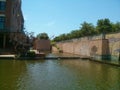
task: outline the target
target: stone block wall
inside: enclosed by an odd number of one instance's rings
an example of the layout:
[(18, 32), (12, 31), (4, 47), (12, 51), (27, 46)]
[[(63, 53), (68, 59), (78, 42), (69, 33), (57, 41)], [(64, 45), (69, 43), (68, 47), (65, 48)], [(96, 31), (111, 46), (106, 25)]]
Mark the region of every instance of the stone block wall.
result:
[(120, 50), (120, 33), (115, 33), (111, 34), (107, 34), (106, 36), (106, 39), (108, 39), (109, 46), (109, 50), (111, 55), (111, 58), (115, 60), (117, 59), (118, 61)]
[(106, 39), (108, 39), (109, 43), (110, 52), (112, 55), (116, 55), (119, 54), (115, 51), (118, 49), (120, 49), (120, 33), (115, 33), (117, 34), (108, 34), (106, 35)]
[[(108, 40), (104, 40), (100, 39), (99, 40), (95, 40), (89, 41), (91, 40), (83, 41), (78, 41), (64, 42), (58, 43), (57, 46), (62, 50), (64, 51), (62, 52), (69, 53), (76, 54), (84, 56), (99, 55), (103, 54), (102, 53), (106, 55), (107, 54), (109, 53), (105, 52), (107, 48), (102, 49), (102, 43), (106, 43), (106, 45), (107, 45), (106, 41)], [(53, 51), (57, 51), (57, 48), (56, 50), (54, 46), (53, 48)]]
[[(117, 34), (108, 34), (104, 36), (106, 38), (102, 38), (104, 37), (101, 35), (99, 36), (87, 37), (76, 39), (71, 40), (57, 43), (57, 46), (62, 50), (64, 51), (62, 52), (76, 54), (78, 55), (85, 56), (95, 57), (100, 56), (100, 58), (110, 58), (114, 60), (116, 60), (114, 59), (118, 60), (119, 54), (117, 50), (120, 49), (120, 33), (115, 33)], [(54, 46), (52, 50), (56, 52), (58, 51)], [(113, 56), (116, 56), (116, 58), (114, 57), (113, 59)]]

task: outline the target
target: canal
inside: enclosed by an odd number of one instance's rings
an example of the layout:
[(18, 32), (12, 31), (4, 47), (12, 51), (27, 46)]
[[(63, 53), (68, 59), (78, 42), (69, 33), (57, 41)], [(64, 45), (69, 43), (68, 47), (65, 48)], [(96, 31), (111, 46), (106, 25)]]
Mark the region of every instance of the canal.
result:
[(82, 60), (80, 59), (74, 60), (70, 59), (72, 60), (0, 60), (0, 90), (120, 90), (120, 68), (118, 67), (105, 64), (98, 63), (87, 60)]

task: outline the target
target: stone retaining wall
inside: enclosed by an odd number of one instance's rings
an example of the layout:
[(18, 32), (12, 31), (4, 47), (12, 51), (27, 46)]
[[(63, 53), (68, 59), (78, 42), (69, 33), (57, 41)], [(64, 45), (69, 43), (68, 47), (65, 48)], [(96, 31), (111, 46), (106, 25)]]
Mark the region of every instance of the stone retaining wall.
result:
[[(74, 39), (67, 41), (57, 43), (57, 47), (59, 47), (63, 52), (68, 53), (77, 54), (83, 56), (95, 57), (99, 59), (109, 59), (107, 58), (111, 59), (110, 58), (114, 60), (118, 60), (119, 54), (120, 53), (116, 50), (120, 49), (120, 33), (115, 33), (117, 34), (108, 34), (104, 36), (102, 35), (90, 37), (86, 37), (77, 39)], [(53, 46), (52, 51), (57, 52), (58, 50), (54, 47)]]

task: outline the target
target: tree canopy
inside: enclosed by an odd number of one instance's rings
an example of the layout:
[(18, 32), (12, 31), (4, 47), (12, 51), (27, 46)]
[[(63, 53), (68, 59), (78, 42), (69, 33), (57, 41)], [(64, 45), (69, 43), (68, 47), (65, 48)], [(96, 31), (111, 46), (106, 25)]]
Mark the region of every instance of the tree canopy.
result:
[(112, 32), (112, 24), (109, 19), (100, 19), (102, 20), (98, 20), (96, 29), (97, 29), (99, 33), (107, 33)]
[(46, 33), (39, 33), (37, 36), (38, 39), (45, 39), (45, 40), (49, 39), (48, 34)]
[(97, 21), (97, 25), (95, 26), (91, 23), (84, 22), (80, 25), (82, 26), (77, 30), (72, 30), (71, 32), (66, 34), (62, 34), (54, 38), (53, 41), (60, 42), (58, 41), (70, 40), (68, 39), (78, 38), (86, 36), (97, 35), (97, 34), (101, 34), (105, 33), (103, 34), (115, 32), (120, 32), (120, 22), (114, 23), (113, 23), (107, 18), (103, 19), (101, 19)]

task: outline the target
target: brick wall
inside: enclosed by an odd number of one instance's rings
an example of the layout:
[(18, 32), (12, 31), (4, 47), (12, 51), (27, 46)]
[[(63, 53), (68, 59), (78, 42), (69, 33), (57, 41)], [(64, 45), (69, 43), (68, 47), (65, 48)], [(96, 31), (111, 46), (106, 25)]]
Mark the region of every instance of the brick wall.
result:
[(119, 57), (119, 51), (117, 50), (120, 50), (120, 33), (114, 33), (112, 34), (108, 34), (106, 35), (106, 39), (108, 39), (109, 47), (110, 53), (112, 57), (112, 59), (115, 59)]
[(41, 40), (37, 39), (34, 41), (34, 43), (33, 48), (37, 50), (44, 51), (50, 51), (50, 46), (51, 48), (50, 44), (50, 40), (46, 40), (40, 39)]
[[(110, 58), (114, 60), (116, 60), (114, 59), (118, 60), (119, 54), (120, 53), (116, 50), (120, 49), (120, 33), (116, 33), (112, 34), (109, 34), (105, 35), (105, 39), (104, 40), (102, 35), (90, 37), (85, 37), (77, 39), (75, 39), (67, 41), (57, 43), (57, 46), (62, 50), (64, 51), (62, 52), (76, 54), (84, 56), (101, 56), (103, 59), (103, 57)], [(54, 47), (51, 49), (56, 52), (59, 51)]]
[[(106, 47), (108, 47), (108, 45), (106, 38), (105, 40), (103, 39), (99, 39), (97, 40), (91, 40), (81, 41), (77, 40), (79, 41), (64, 42), (58, 43), (57, 45), (62, 51), (63, 49), (63, 52), (67, 53), (71, 53), (80, 55), (84, 56), (99, 55), (105, 55), (109, 54), (107, 51), (108, 48), (107, 49)], [(58, 50), (54, 47), (53, 46), (53, 51), (57, 51)], [(104, 44), (105, 47), (106, 48), (102, 49), (104, 48), (102, 48)]]

